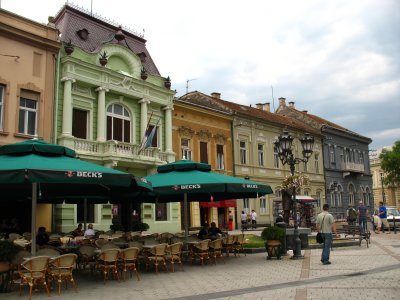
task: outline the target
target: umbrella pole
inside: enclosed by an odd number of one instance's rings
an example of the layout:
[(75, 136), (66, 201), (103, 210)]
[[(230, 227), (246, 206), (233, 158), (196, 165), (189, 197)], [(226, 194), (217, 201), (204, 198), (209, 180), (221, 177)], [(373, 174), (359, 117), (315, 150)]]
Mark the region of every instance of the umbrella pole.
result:
[(187, 193), (184, 193), (184, 219), (185, 235), (185, 241), (187, 241), (188, 237), (188, 214), (187, 212), (188, 208), (187, 197)]
[(84, 209), (83, 207), (84, 211), (84, 229), (86, 232), (87, 226), (87, 198), (84, 198)]
[(32, 183), (32, 201), (31, 220), (31, 250), (32, 256), (35, 256), (36, 254), (36, 217), (37, 197), (37, 192), (38, 188), (37, 187), (37, 183)]

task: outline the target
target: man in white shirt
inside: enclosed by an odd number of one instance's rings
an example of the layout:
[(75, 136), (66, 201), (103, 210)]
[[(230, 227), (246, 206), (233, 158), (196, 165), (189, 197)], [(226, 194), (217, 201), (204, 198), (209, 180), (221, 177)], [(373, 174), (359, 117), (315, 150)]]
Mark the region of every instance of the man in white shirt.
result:
[[(256, 213), (253, 209), (251, 213), (251, 218), (252, 224), (254, 224), (255, 226), (256, 223), (257, 214)], [(253, 226), (254, 229), (256, 227), (254, 226)]]
[(84, 237), (87, 238), (91, 238), (95, 236), (95, 231), (93, 229), (93, 224), (88, 224), (88, 228), (87, 229), (84, 233)]

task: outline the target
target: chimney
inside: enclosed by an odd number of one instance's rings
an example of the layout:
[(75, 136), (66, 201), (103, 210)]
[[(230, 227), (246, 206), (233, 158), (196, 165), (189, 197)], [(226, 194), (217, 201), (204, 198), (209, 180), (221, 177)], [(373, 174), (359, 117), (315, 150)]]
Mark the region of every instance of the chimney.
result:
[(263, 110), (263, 104), (261, 103), (257, 103), (256, 105), (257, 109)]
[(271, 103), (267, 102), (263, 104), (264, 110), (265, 111), (270, 112), (270, 104)]
[(309, 112), (306, 110), (301, 111), (306, 114)]
[(290, 103), (289, 101), (289, 107), (291, 108), (295, 108), (295, 102), (291, 101)]
[(287, 107), (286, 106), (286, 98), (282, 97), (280, 97), (279, 100), (279, 106)]
[(211, 96), (218, 99), (221, 99), (220, 95), (221, 97), (221, 93), (216, 92), (212, 92), (214, 93), (211, 93)]

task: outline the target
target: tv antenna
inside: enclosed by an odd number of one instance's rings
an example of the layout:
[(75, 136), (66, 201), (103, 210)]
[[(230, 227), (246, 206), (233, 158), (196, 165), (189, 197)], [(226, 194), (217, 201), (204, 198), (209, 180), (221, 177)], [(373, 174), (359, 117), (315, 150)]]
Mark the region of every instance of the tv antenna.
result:
[(190, 79), (186, 80), (186, 95), (188, 93), (189, 89), (189, 82), (192, 81), (197, 80), (197, 78), (193, 78), (195, 79)]

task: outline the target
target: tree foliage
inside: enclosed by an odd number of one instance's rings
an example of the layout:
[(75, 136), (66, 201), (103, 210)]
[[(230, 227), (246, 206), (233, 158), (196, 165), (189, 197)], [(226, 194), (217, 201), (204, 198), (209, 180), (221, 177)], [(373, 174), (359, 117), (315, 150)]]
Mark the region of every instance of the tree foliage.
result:
[(385, 177), (384, 182), (389, 185), (396, 186), (400, 184), (400, 140), (397, 140), (391, 150), (383, 149), (379, 157), (381, 161), (381, 168), (385, 173)]

